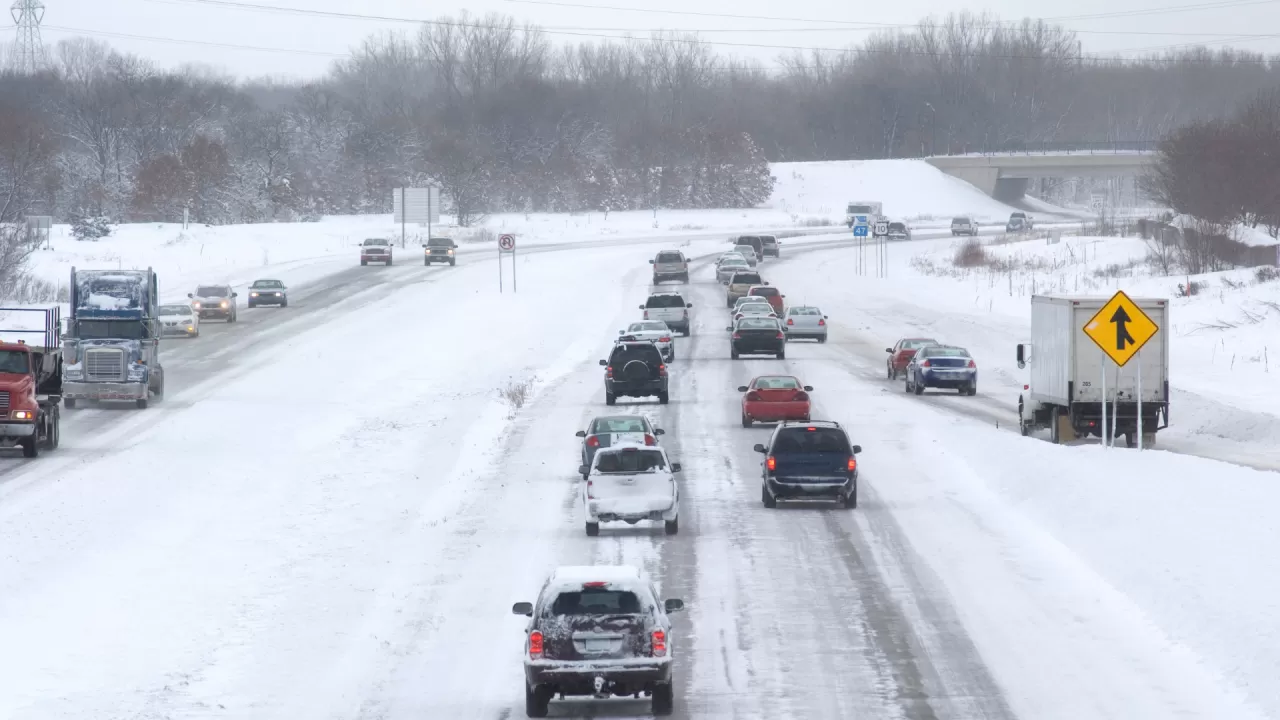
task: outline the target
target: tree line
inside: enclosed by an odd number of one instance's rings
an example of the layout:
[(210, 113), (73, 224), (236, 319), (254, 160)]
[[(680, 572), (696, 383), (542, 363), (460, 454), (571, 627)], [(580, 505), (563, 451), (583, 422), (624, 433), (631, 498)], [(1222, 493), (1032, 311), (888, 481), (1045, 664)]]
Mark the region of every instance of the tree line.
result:
[(844, 52), (793, 53), (771, 68), (718, 55), (694, 36), (661, 33), (646, 39), (555, 46), (537, 29), (504, 16), (443, 18), (412, 33), (372, 36), (320, 79), (306, 83), (242, 82), (205, 70), (162, 71), (146, 60), (86, 39), (67, 40), (54, 47), (52, 68), (36, 75), (0, 75), (0, 223), (44, 213), (60, 219), (101, 215), (116, 221), (176, 221), (188, 210), (195, 221), (213, 223), (306, 219), (328, 214), (390, 211), (392, 187), (439, 183), (463, 223), (489, 212), (748, 207), (767, 199), (774, 184), (766, 162), (901, 157), (1028, 144), (1158, 140), (1184, 125), (1211, 122), (1225, 109), (1276, 85), (1277, 64), (1263, 56), (1238, 50), (1194, 48), (1123, 61), (1082, 58), (1078, 39), (1066, 28), (1038, 21), (1003, 23), (991, 16), (962, 13), (873, 36)]

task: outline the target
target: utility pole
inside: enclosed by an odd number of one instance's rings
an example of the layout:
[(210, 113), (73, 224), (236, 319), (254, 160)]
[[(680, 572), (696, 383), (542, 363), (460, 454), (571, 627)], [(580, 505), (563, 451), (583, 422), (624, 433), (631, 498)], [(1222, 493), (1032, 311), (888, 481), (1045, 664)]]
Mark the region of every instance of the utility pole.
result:
[(34, 74), (46, 66), (46, 56), (41, 35), (40, 27), (45, 11), (45, 4), (40, 0), (15, 0), (11, 6), (11, 14), (16, 27), (16, 37), (12, 52), (12, 67), (14, 71), (26, 74)]

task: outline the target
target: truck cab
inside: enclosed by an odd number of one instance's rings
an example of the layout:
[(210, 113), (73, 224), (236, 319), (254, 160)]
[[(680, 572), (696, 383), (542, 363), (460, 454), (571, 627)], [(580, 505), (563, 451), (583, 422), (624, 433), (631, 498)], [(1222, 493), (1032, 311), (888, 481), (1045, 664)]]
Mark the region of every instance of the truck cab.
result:
[[(21, 448), (25, 457), (36, 458), (41, 449), (54, 450), (60, 444), (60, 416), (59, 403), (62, 391), (62, 357), (60, 343), (60, 310), (54, 308), (0, 308), (6, 327), (0, 329), (0, 448)], [(13, 327), (26, 324), (30, 327)]]
[(158, 309), (158, 284), (154, 270), (77, 270), (74, 266), (71, 270), (71, 309), (66, 335), (62, 338), (63, 372), (63, 402), (68, 409), (75, 408), (79, 400), (133, 401), (139, 409), (146, 408), (151, 397), (162, 398), (164, 390), (164, 376), (159, 354), (159, 342), (162, 332)]
[(848, 203), (846, 211), (846, 225), (851, 228), (862, 226), (869, 227), (883, 217), (882, 202), (857, 201)]

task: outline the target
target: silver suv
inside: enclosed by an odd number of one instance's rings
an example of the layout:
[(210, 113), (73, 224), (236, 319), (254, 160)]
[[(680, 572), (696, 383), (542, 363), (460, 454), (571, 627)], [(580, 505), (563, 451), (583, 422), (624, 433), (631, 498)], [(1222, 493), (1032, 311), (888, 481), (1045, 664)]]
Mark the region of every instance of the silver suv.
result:
[(654, 259), (649, 261), (653, 266), (653, 284), (656, 285), (665, 280), (676, 279), (686, 283), (689, 282), (688, 261), (681, 251), (676, 250), (660, 251)]
[(963, 234), (973, 236), (979, 235), (979, 224), (971, 218), (966, 216), (960, 216), (953, 219), (951, 225), (951, 232), (954, 237)]

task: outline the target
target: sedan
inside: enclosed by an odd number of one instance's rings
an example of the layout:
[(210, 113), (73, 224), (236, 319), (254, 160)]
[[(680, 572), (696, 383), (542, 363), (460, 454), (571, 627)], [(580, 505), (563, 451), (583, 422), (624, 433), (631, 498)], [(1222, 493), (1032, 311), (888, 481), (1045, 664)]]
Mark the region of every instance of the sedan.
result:
[(902, 338), (892, 348), (885, 348), (889, 356), (886, 362), (886, 368), (887, 378), (891, 380), (897, 379), (899, 374), (903, 373), (918, 349), (925, 346), (939, 344), (934, 338)]
[(743, 305), (739, 310), (734, 313), (733, 318), (734, 323), (746, 317), (779, 318), (769, 305), (761, 304), (748, 303)]
[(631, 323), (626, 330), (619, 330), (620, 341), (652, 341), (658, 349), (664, 361), (671, 362), (674, 358), (674, 345), (673, 334), (665, 322), (661, 321), (641, 321)]
[(977, 372), (976, 363), (967, 350), (959, 347), (938, 345), (929, 345), (919, 349), (912, 358), (906, 369), (905, 390), (920, 396), (926, 388), (954, 389), (963, 395), (976, 396), (977, 384)]
[(738, 359), (742, 355), (754, 355), (771, 354), (780, 359), (785, 359), (785, 346), (786, 340), (780, 322), (775, 318), (769, 317), (749, 316), (741, 319), (726, 329), (732, 331), (731, 342), (731, 359)]
[(261, 279), (255, 281), (249, 288), (249, 294), (248, 307), (252, 308), (263, 305), (275, 305), (281, 307), (288, 307), (287, 287), (282, 281), (271, 279)]
[(161, 328), (162, 336), (171, 336), (175, 335), (194, 338), (199, 336), (199, 317), (188, 304), (169, 304), (159, 306), (158, 311)]
[(797, 421), (806, 423), (810, 422), (811, 403), (808, 393), (813, 391), (813, 387), (801, 385), (798, 379), (792, 376), (772, 375), (755, 377), (748, 386), (739, 386), (738, 391), (743, 392), (741, 421), (743, 427), (750, 428), (754, 422), (772, 422)]
[(723, 283), (728, 282), (736, 273), (749, 271), (750, 267), (745, 259), (732, 258), (718, 264), (716, 272), (717, 281)]
[(658, 444), (658, 436), (663, 435), (665, 431), (655, 427), (649, 418), (643, 415), (613, 415), (593, 418), (587, 429), (578, 431), (575, 436), (583, 439), (581, 450), (582, 465), (590, 467), (598, 449), (627, 444), (654, 446)]
[(826, 322), (827, 316), (822, 314), (819, 308), (812, 306), (796, 306), (787, 309), (784, 330), (787, 334), (788, 340), (803, 338), (811, 338), (820, 343), (826, 343), (828, 327)]
[(753, 268), (757, 266), (759, 259), (759, 257), (754, 247), (747, 245), (738, 245), (734, 247), (734, 251), (742, 254), (748, 264)]

